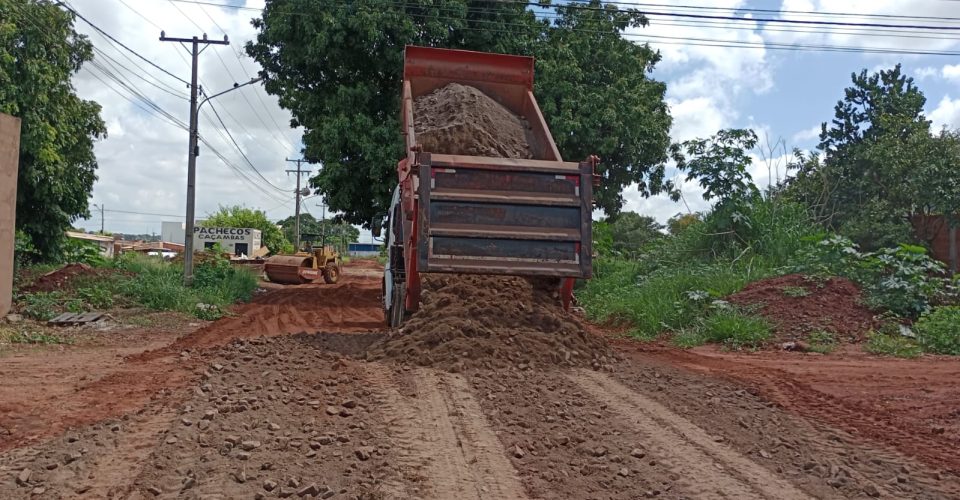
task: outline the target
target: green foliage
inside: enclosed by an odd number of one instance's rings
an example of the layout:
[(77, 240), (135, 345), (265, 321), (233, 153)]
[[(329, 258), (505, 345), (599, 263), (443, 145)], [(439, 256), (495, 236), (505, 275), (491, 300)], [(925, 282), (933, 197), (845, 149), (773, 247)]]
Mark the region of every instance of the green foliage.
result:
[(811, 333), (808, 337), (810, 351), (825, 354), (832, 352), (836, 347), (837, 341), (834, 333), (826, 331), (818, 331)]
[(232, 206), (220, 206), (217, 212), (208, 216), (202, 225), (208, 227), (253, 228), (261, 231), (261, 241), (264, 246), (268, 247), (273, 254), (286, 253), (292, 253), (294, 249), (292, 244), (284, 235), (280, 228), (268, 219), (265, 212), (237, 205)]
[(638, 214), (634, 212), (622, 212), (613, 218), (609, 225), (609, 230), (612, 246), (611, 251), (619, 255), (630, 255), (638, 253), (644, 247), (664, 237), (664, 233), (660, 232), (665, 228), (652, 217)]
[(62, 292), (38, 292), (23, 295), (23, 306), (22, 310), (25, 315), (36, 320), (45, 321), (52, 319), (59, 313), (59, 304), (62, 298)]
[(6, 337), (10, 343), (21, 344), (42, 344), (46, 345), (61, 344), (72, 344), (73, 340), (68, 338), (39, 331), (21, 330), (23, 331), (17, 331)]
[[(318, 246), (322, 244), (331, 245), (344, 255), (347, 251), (346, 244), (359, 241), (359, 231), (356, 227), (334, 219), (317, 220), (310, 214), (300, 214), (300, 225), (301, 241), (311, 241)], [(284, 235), (290, 242), (296, 242), (296, 227), (295, 216), (291, 216), (276, 222), (281, 227)]]
[(404, 153), (399, 115), (404, 46), (409, 44), (536, 56), (535, 94), (563, 158), (580, 160), (593, 153), (604, 159), (598, 171), (604, 178), (595, 195), (599, 207), (612, 216), (621, 209), (623, 188), (636, 182), (644, 195), (673, 189), (664, 172), (671, 120), (664, 98), (665, 85), (648, 77), (660, 55), (644, 44), (638, 44), (619, 36), (625, 30), (643, 27), (647, 20), (638, 10), (604, 8), (595, 0), (588, 9), (546, 4), (541, 9), (557, 15), (550, 20), (539, 18), (525, 2), (482, 2), (455, 0), (412, 0), (404, 3), (361, 0), (346, 2), (321, 2), (314, 0), (275, 0), (267, 3), (261, 18), (253, 21), (259, 36), (245, 47), (248, 54), (262, 65), (266, 91), (279, 97), (280, 105), (292, 111), (292, 126), (304, 126), (305, 157), (325, 166), (311, 181), (333, 210), (344, 214), (345, 222), (366, 225), (386, 212), (396, 179), (395, 164)]
[(699, 328), (700, 332), (707, 341), (721, 343), (729, 348), (737, 350), (745, 348), (758, 348), (770, 335), (771, 329), (767, 321), (760, 317), (745, 314), (730, 308), (721, 308), (702, 319)]
[(627, 260), (609, 259), (601, 263), (596, 278), (588, 282), (578, 293), (578, 300), (584, 305), (589, 319), (597, 321), (625, 322), (632, 325), (634, 334), (642, 338), (652, 338), (665, 331), (679, 331), (691, 326), (715, 300), (740, 290), (749, 282), (768, 276), (772, 273), (772, 269), (718, 263), (712, 264), (688, 264), (682, 267), (664, 267), (648, 273), (644, 272), (640, 263)]
[(930, 134), (930, 123), (923, 114), (925, 96), (899, 66), (870, 75), (865, 70), (852, 76), (852, 86), (845, 89), (843, 99), (836, 104), (833, 122), (823, 124), (818, 148), (824, 155), (823, 160), (812, 154), (796, 153), (796, 160), (791, 165), (798, 173), (787, 183), (784, 194), (810, 207), (826, 227), (850, 238), (865, 250), (874, 250), (914, 239), (909, 217), (917, 213), (950, 213), (960, 206), (960, 196), (955, 188), (960, 185), (960, 175), (955, 167), (960, 158), (955, 135), (942, 134), (939, 138)]
[(106, 126), (99, 116), (101, 108), (96, 102), (80, 100), (76, 95), (70, 79), (84, 63), (93, 59), (92, 45), (87, 38), (73, 30), (73, 16), (53, 2), (42, 0), (0, 0), (0, 101), (0, 111), (21, 118), (21, 127), (16, 212), (16, 228), (29, 236), (32, 251), (19, 253), (21, 259), (55, 259), (70, 223), (89, 214), (87, 204), (95, 180), (97, 164), (93, 149), (94, 141), (106, 137)]
[(678, 169), (687, 171), (687, 181), (697, 179), (704, 190), (703, 196), (705, 200), (718, 199), (718, 204), (722, 205), (733, 200), (756, 197), (759, 193), (748, 171), (753, 159), (747, 153), (757, 145), (757, 137), (754, 131), (749, 129), (723, 129), (710, 139), (695, 139), (671, 145), (671, 155), (676, 162)]
[(933, 309), (921, 316), (914, 326), (918, 342), (926, 352), (953, 355), (960, 355), (960, 306), (941, 306)]
[(871, 308), (889, 311), (899, 316), (915, 318), (927, 310), (947, 292), (948, 281), (943, 277), (944, 265), (930, 257), (922, 247), (902, 244), (894, 248), (886, 248), (873, 252), (862, 253), (854, 242), (842, 236), (829, 234), (807, 238), (813, 244), (806, 248), (801, 256), (797, 271), (821, 275), (835, 275), (844, 276), (858, 283), (866, 294), (866, 302)]
[[(249, 269), (231, 266), (226, 259), (213, 259), (199, 263), (195, 266), (194, 282), (191, 287), (184, 287), (182, 283), (182, 265), (174, 264), (157, 259), (127, 253), (118, 263), (119, 267), (131, 273), (131, 278), (123, 281), (119, 288), (121, 292), (147, 307), (157, 310), (170, 310), (183, 312), (203, 318), (222, 315), (222, 308), (238, 301), (249, 300), (257, 286), (257, 277)], [(197, 307), (198, 303), (215, 308)]]
[(811, 292), (807, 289), (801, 286), (788, 286), (782, 288), (782, 291), (785, 296), (793, 298), (799, 298), (809, 296)]
[(605, 257), (614, 255), (614, 239), (612, 229), (612, 225), (606, 220), (593, 221), (592, 226), (593, 248), (597, 255)]
[(71, 238), (67, 238), (63, 243), (61, 249), (61, 253), (58, 260), (64, 263), (80, 263), (95, 266), (103, 266), (107, 261), (101, 254), (99, 245), (89, 241)]
[(868, 338), (865, 348), (867, 351), (875, 354), (886, 355), (903, 358), (914, 358), (922, 355), (922, 348), (914, 339), (896, 334), (892, 334), (877, 332), (872, 332)]
[(702, 214), (696, 213), (689, 213), (685, 214), (677, 214), (667, 220), (667, 228), (670, 235), (677, 235), (689, 227), (701, 221), (702, 221)]

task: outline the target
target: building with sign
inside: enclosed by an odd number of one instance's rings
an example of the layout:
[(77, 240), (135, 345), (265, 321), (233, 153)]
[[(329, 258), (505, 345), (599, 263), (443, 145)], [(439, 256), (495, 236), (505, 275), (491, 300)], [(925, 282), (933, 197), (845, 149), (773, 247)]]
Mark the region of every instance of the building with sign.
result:
[(225, 252), (235, 256), (251, 256), (262, 246), (261, 231), (256, 229), (246, 228), (204, 227), (194, 226), (194, 251), (200, 251), (214, 247), (218, 243)]

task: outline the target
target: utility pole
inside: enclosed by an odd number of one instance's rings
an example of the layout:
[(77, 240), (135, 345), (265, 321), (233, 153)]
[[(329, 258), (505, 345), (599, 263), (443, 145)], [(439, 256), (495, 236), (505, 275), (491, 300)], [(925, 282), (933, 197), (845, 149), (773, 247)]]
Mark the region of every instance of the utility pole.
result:
[(325, 247), (325, 239), (326, 229), (325, 216), (327, 207), (325, 203), (315, 205), (322, 208), (321, 229), (321, 245)]
[(310, 193), (306, 189), (306, 193), (302, 192), (300, 186), (301, 174), (305, 173), (309, 174), (310, 170), (301, 170), (301, 163), (307, 161), (303, 159), (290, 160), (285, 158), (286, 162), (296, 163), (298, 169), (294, 170), (286, 170), (287, 174), (294, 173), (297, 175), (295, 196), (296, 196), (295, 218), (295, 245), (298, 252), (300, 249), (300, 216), (301, 196)]
[(184, 249), (184, 284), (189, 286), (192, 282), (193, 276), (193, 241), (195, 206), (196, 159), (199, 153), (197, 145), (198, 137), (198, 105), (197, 101), (198, 93), (198, 56), (203, 51), (198, 48), (203, 43), (204, 50), (212, 44), (217, 45), (229, 45), (229, 40), (225, 34), (223, 41), (215, 40), (208, 40), (204, 33), (202, 39), (195, 36), (191, 38), (169, 38), (165, 36), (165, 32), (161, 31), (160, 41), (168, 42), (189, 43), (193, 46), (189, 50), (192, 57), (190, 92), (190, 110), (188, 152), (187, 192)]
[(104, 215), (105, 205), (103, 204), (99, 205), (95, 204), (93, 206), (99, 210), (101, 214), (101, 226), (100, 235), (104, 234)]

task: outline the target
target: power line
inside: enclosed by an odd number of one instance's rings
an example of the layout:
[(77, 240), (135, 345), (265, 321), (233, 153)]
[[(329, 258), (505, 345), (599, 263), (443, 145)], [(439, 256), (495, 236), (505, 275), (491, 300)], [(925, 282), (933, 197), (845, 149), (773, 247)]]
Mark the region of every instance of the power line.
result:
[(169, 217), (177, 217), (182, 218), (185, 216), (181, 214), (179, 215), (156, 213), (140, 212), (123, 210), (109, 209), (105, 209), (104, 212), (109, 212), (129, 214), (140, 215), (154, 216)]
[(279, 187), (270, 182), (267, 178), (263, 176), (260, 172), (249, 159), (227, 128), (212, 102), (208, 102), (212, 111), (223, 128), (224, 131), (238, 151), (250, 167), (262, 180), (275, 189), (284, 193), (288, 190)]
[(97, 26), (87, 19), (67, 3), (62, 3), (63, 7), (75, 15), (99, 33), (122, 47), (150, 65), (171, 77), (185, 84), (189, 85), (189, 82), (179, 77), (156, 64), (121, 42), (108, 33)]

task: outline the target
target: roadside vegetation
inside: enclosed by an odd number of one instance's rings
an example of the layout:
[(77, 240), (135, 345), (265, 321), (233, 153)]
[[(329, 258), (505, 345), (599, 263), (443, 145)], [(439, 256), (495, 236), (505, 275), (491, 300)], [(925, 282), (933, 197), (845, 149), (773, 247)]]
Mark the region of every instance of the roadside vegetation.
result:
[[(116, 308), (142, 307), (158, 311), (175, 311), (188, 314), (204, 320), (215, 320), (226, 314), (230, 305), (236, 302), (250, 300), (258, 282), (257, 276), (249, 269), (231, 265), (229, 260), (214, 252), (198, 254), (192, 286), (184, 286), (182, 279), (182, 263), (166, 261), (160, 258), (132, 253), (125, 254), (113, 259), (103, 259), (96, 251), (82, 253), (89, 258), (75, 258), (71, 264), (79, 266), (80, 271), (65, 278), (62, 284), (51, 288), (42, 286), (44, 275), (56, 271), (61, 266), (41, 265), (20, 269), (15, 294), (15, 308), (18, 313), (27, 318), (42, 322), (47, 321), (64, 312), (106, 311)], [(32, 343), (61, 343), (55, 338), (27, 337), (20, 339)], [(10, 341), (17, 342), (19, 337), (7, 336)]]
[[(712, 137), (672, 145), (672, 157), (687, 180), (699, 183), (712, 206), (709, 211), (677, 215), (663, 227), (650, 218), (627, 212), (595, 223), (595, 278), (579, 288), (577, 297), (590, 320), (628, 325), (633, 336), (642, 340), (666, 339), (683, 348), (714, 342), (730, 349), (757, 349), (778, 341), (775, 318), (764, 317), (758, 307), (742, 307), (726, 300), (756, 280), (799, 273), (810, 286), (784, 286), (779, 293), (785, 301), (812, 300), (828, 280), (838, 277), (854, 282), (861, 292), (861, 304), (875, 315), (875, 326), (862, 336), (867, 352), (911, 358), (926, 353), (960, 355), (960, 304), (957, 281), (946, 265), (930, 256), (930, 245), (935, 229), (929, 219), (951, 227), (960, 206), (960, 173), (946, 166), (960, 164), (960, 135), (951, 131), (933, 132), (922, 113), (923, 95), (899, 67), (872, 75), (857, 73), (836, 109), (840, 121), (824, 124), (819, 153), (794, 152), (786, 178), (759, 189), (749, 173), (757, 171), (755, 159), (782, 156), (787, 152), (757, 151), (757, 136), (750, 130), (722, 130)], [(802, 350), (830, 354), (844, 340), (834, 331), (814, 328), (802, 335)], [(857, 127), (838, 127), (847, 116)], [(768, 159), (769, 171), (777, 167)]]

